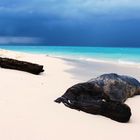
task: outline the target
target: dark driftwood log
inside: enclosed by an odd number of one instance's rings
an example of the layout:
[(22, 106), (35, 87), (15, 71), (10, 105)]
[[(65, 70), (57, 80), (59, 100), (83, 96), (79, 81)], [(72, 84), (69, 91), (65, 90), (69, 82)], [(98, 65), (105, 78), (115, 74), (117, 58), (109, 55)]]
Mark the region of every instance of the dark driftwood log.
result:
[(125, 104), (123, 103), (125, 102), (127, 98), (132, 97), (136, 95), (140, 95), (140, 82), (135, 79), (131, 77), (127, 76), (118, 75), (113, 73), (109, 74), (105, 74), (84, 83), (80, 83), (75, 85), (71, 87), (60, 97), (55, 100), (55, 102), (60, 103), (62, 102), (64, 105), (72, 109), (80, 110), (88, 113), (95, 114), (99, 114), (110, 118), (116, 121), (123, 122), (128, 122), (131, 116), (131, 109)]
[(41, 65), (36, 64), (24, 61), (14, 60), (16, 59), (5, 58), (1, 58), (0, 56), (0, 67), (9, 69), (13, 69), (17, 70), (24, 71), (34, 74), (38, 75), (40, 73), (44, 71), (43, 68), (43, 66)]

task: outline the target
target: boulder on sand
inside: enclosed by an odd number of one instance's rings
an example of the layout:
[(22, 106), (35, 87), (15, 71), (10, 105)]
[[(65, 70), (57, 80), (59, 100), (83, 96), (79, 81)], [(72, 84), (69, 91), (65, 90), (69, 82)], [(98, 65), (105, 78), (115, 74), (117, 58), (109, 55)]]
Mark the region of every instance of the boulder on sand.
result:
[(60, 103), (62, 102), (64, 105), (72, 109), (80, 110), (89, 113), (93, 114), (97, 114), (105, 116), (119, 122), (128, 122), (131, 116), (131, 110), (128, 105), (124, 104), (127, 98), (140, 94), (140, 82), (135, 79), (131, 77), (127, 76), (112, 73), (108, 74), (105, 74), (98, 77), (94, 79), (92, 79), (84, 83), (80, 83), (73, 86), (68, 89), (65, 93), (65, 94), (55, 100), (55, 102)]

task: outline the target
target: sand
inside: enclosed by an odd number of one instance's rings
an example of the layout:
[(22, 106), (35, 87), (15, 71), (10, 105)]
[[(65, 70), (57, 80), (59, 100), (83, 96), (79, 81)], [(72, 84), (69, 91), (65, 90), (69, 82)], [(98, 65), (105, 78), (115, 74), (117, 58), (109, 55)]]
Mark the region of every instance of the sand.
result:
[(79, 82), (82, 82), (101, 74), (111, 72), (116, 72), (120, 74), (127, 74), (135, 77), (136, 78), (140, 79), (139, 68), (135, 68), (135, 66), (102, 63), (81, 61), (70, 61), (62, 59), (51, 57), (45, 55), (31, 54), (15, 52), (4, 50), (0, 50), (0, 56), (5, 57), (15, 58), (21, 60), (37, 63), (44, 65), (45, 72), (40, 75), (35, 75), (25, 72), (13, 70), (4, 69), (0, 68), (0, 139), (3, 140), (95, 140), (116, 140), (121, 139), (133, 140), (131, 139), (139, 140), (140, 138), (139, 134), (140, 126), (140, 96), (135, 97), (127, 100), (126, 104), (130, 105), (132, 112), (132, 116), (129, 123), (119, 123), (105, 117), (97, 115), (92, 115), (81, 112), (67, 108), (62, 104), (58, 104), (54, 102), (55, 99), (63, 94), (67, 88)]

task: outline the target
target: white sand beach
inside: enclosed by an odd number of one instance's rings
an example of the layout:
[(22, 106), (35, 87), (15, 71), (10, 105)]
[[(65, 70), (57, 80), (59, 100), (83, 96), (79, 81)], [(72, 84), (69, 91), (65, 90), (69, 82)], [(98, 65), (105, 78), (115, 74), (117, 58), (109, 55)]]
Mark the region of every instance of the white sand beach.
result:
[(60, 96), (65, 92), (67, 88), (79, 82), (83, 82), (100, 75), (100, 74), (114, 72), (119, 74), (123, 74), (132, 76), (140, 80), (140, 68), (136, 68), (135, 66), (125, 65), (111, 64), (95, 62), (77, 61), (68, 61), (68, 60), (51, 57), (45, 55), (33, 54), (22, 53), (9, 51), (5, 50), (0, 50), (0, 56), (3, 57), (15, 58), (15, 59), (27, 61), (44, 65), (44, 72), (40, 75), (35, 75), (25, 72), (19, 71), (0, 68), (0, 140), (124, 140), (122, 139), (131, 140), (139, 140), (140, 138), (139, 132), (140, 128), (140, 96), (136, 96), (133, 98), (127, 100), (126, 103), (131, 107), (132, 115), (129, 123), (119, 123), (105, 117), (97, 115), (93, 115), (78, 111), (70, 109), (66, 107), (62, 104), (58, 104), (53, 101)]

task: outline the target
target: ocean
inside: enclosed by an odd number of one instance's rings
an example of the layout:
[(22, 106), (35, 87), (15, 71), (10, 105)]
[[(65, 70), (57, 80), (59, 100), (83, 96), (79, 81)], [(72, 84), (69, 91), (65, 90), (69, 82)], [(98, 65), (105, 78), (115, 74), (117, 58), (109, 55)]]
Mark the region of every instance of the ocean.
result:
[(44, 54), (48, 55), (53, 56), (64, 58), (79, 60), (94, 61), (117, 63), (121, 64), (138, 65), (140, 68), (140, 48), (136, 48), (130, 47), (126, 48), (126, 47), (123, 48), (119, 47), (92, 47), (68, 46), (9, 46), (2, 46), (1, 44), (0, 49), (4, 49), (17, 51), (31, 53), (35, 53)]

